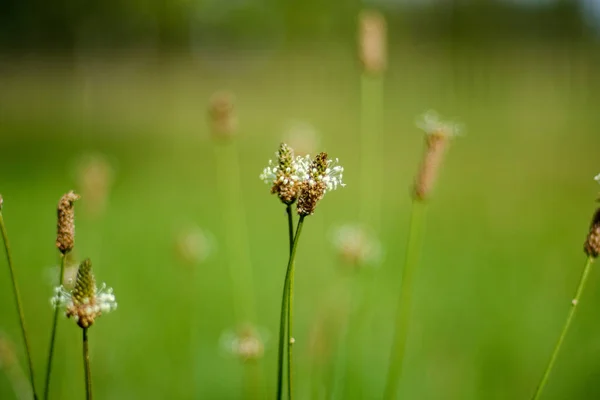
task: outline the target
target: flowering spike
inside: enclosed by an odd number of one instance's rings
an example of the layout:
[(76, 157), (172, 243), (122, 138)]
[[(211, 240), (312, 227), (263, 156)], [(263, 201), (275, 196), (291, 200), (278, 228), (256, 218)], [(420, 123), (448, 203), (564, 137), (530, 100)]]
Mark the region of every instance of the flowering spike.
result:
[(422, 201), (428, 198), (432, 190), (438, 175), (443, 159), (450, 138), (460, 135), (462, 130), (461, 126), (453, 122), (445, 122), (440, 120), (438, 115), (433, 111), (429, 111), (423, 115), (422, 119), (417, 122), (417, 126), (425, 131), (426, 135), (425, 140), (426, 145), (424, 157), (418, 174), (415, 182), (414, 195), (416, 199)]
[(96, 288), (95, 278), (93, 274), (91, 261), (87, 259), (80, 264), (78, 271), (74, 287), (71, 291), (66, 290), (62, 285), (55, 289), (55, 295), (51, 300), (52, 306), (65, 308), (67, 317), (73, 317), (74, 319), (81, 328), (88, 328), (94, 323), (95, 319), (103, 313), (107, 313), (116, 309), (117, 305), (115, 297), (111, 288), (107, 288), (104, 283), (100, 288)]
[(306, 173), (308, 163), (308, 159), (303, 157), (294, 157), (294, 152), (292, 148), (285, 143), (281, 143), (277, 154), (277, 164), (270, 160), (268, 165), (260, 176), (260, 179), (266, 183), (272, 185), (270, 193), (277, 194), (279, 198), (284, 204), (289, 205), (294, 203), (298, 196), (302, 180)]
[(74, 222), (74, 208), (73, 206), (75, 201), (80, 199), (80, 196), (71, 191), (61, 197), (57, 209), (57, 234), (56, 245), (62, 254), (66, 254), (72, 250), (74, 246), (75, 227)]
[(345, 185), (342, 180), (344, 168), (339, 165), (339, 159), (334, 160), (328, 159), (327, 153), (323, 152), (318, 154), (309, 166), (303, 180), (297, 206), (298, 214), (302, 216), (307, 216), (313, 214), (317, 204), (324, 196), (328, 190), (334, 190)]

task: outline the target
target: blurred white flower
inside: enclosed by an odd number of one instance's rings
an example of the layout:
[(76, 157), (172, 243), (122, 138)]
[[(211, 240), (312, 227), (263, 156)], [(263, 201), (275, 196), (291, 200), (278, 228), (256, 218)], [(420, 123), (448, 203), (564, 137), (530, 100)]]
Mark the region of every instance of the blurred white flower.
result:
[(214, 253), (216, 246), (216, 241), (213, 235), (208, 231), (197, 226), (191, 226), (180, 231), (176, 236), (175, 249), (177, 255), (185, 262), (191, 264), (199, 264), (204, 262), (210, 255)]
[(314, 154), (319, 144), (319, 136), (315, 128), (309, 122), (295, 121), (290, 123), (290, 125), (284, 134), (283, 142), (287, 143), (294, 151), (296, 155), (304, 156)]
[(417, 118), (416, 126), (425, 131), (429, 135), (438, 135), (446, 137), (450, 137), (462, 135), (464, 132), (464, 128), (462, 125), (452, 121), (443, 121), (435, 111), (431, 110)]
[(243, 362), (255, 361), (261, 358), (264, 354), (265, 345), (268, 340), (269, 335), (267, 329), (257, 328), (250, 325), (245, 325), (235, 331), (231, 330), (226, 331), (221, 335), (220, 342), (220, 346), (227, 354), (235, 356)]
[(599, 184), (600, 182), (600, 174), (598, 174), (598, 175), (594, 177), (594, 181), (595, 179)]
[(333, 229), (332, 242), (342, 260), (353, 266), (377, 265), (381, 262), (383, 253), (381, 244), (375, 235), (360, 225), (352, 224), (347, 224)]

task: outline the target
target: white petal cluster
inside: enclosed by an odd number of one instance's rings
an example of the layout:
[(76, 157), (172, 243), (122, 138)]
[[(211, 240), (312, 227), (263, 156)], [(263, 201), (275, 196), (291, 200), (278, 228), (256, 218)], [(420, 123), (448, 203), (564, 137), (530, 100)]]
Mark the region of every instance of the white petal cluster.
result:
[(331, 191), (336, 189), (339, 187), (343, 187), (347, 185), (342, 182), (344, 168), (339, 164), (339, 159), (337, 158), (334, 160), (327, 160), (328, 165), (324, 175), (320, 175), (316, 178), (323, 181), (327, 186), (327, 190)]
[(66, 310), (67, 316), (73, 316), (77, 323), (81, 317), (88, 317), (93, 318), (103, 313), (107, 313), (117, 309), (117, 302), (112, 288), (107, 288), (106, 284), (102, 284), (101, 288), (96, 288), (95, 295), (91, 298), (87, 297), (79, 301), (74, 298), (72, 290), (68, 290), (61, 286), (55, 288), (55, 294), (51, 299), (51, 304), (56, 308), (61, 308)]
[(291, 167), (289, 167), (283, 172), (278, 164), (272, 160), (269, 160), (268, 165), (259, 177), (263, 182), (270, 185), (274, 184), (278, 179), (285, 184), (293, 185), (295, 183), (302, 181), (306, 175), (310, 164), (310, 160), (309, 156), (297, 156), (294, 160)]
[(464, 129), (460, 124), (452, 121), (443, 121), (435, 111), (430, 110), (417, 119), (416, 124), (419, 128), (425, 131), (429, 135), (440, 135), (448, 137), (458, 136), (461, 135)]

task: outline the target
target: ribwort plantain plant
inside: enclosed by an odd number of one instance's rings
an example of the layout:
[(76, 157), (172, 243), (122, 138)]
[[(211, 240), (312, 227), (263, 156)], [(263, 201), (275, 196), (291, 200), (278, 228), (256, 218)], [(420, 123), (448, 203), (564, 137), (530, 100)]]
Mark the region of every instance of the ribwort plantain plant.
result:
[[(319, 153), (311, 162), (309, 157), (298, 157), (294, 159), (292, 150), (286, 145), (282, 144), (278, 153), (278, 162), (276, 166), (271, 160), (260, 176), (261, 180), (272, 185), (271, 192), (277, 194), (287, 207), (288, 217), (288, 227), (293, 223), (290, 209), (293, 199), (297, 199), (296, 204), (299, 220), (294, 233), (290, 230), (291, 245), (284, 283), (281, 306), (279, 341), (277, 389), (277, 399), (281, 399), (283, 395), (283, 377), (284, 349), (287, 345), (287, 358), (288, 398), (292, 399), (294, 394), (293, 385), (293, 347), (295, 340), (293, 332), (294, 263), (299, 240), (305, 218), (313, 214), (319, 201), (323, 198), (326, 192), (345, 186), (342, 180), (344, 170), (337, 159), (333, 161), (327, 157), (327, 153)], [(286, 319), (287, 321), (287, 335), (286, 332)]]
[[(62, 285), (64, 281), (66, 259), (73, 249), (75, 241), (75, 216), (74, 205), (75, 201), (79, 200), (80, 196), (71, 191), (61, 197), (57, 207), (57, 232), (56, 245), (60, 253), (61, 262), (58, 285)], [(55, 309), (54, 315), (47, 361), (45, 386), (44, 393), (44, 399), (47, 400), (49, 396), (52, 368), (57, 329), (59, 311)]]
[(442, 163), (444, 154), (451, 138), (460, 134), (461, 127), (455, 123), (441, 121), (435, 112), (429, 111), (416, 124), (425, 131), (425, 153), (414, 184), (413, 197), (404, 267), (400, 284), (399, 299), (396, 313), (390, 364), (385, 387), (384, 399), (392, 399), (396, 398), (402, 374), (406, 343), (409, 331), (412, 296), (412, 286), (417, 267), (419, 262), (427, 202), (437, 179)]
[[(587, 256), (587, 260), (574, 296), (571, 302), (571, 307), (557, 342), (540, 381), (532, 398), (534, 400), (540, 399), (551, 373), (569, 329), (575, 315), (576, 310), (579, 303), (589, 275), (592, 265), (600, 253), (600, 208), (598, 208), (593, 215), (592, 219), (586, 239), (584, 243), (584, 251)], [(600, 182), (600, 174), (595, 177), (596, 181)]]
[(0, 228), (2, 235), (6, 257), (11, 279), (13, 289), (13, 293), (19, 317), (20, 325), (26, 352), (28, 364), (31, 385), (34, 399), (38, 399), (35, 383), (35, 376), (29, 341), (21, 299), (15, 271), (7, 233), (2, 212), (3, 202), (2, 196), (0, 194)]
[(73, 319), (82, 330), (83, 357), (85, 376), (86, 399), (91, 400), (93, 396), (93, 389), (90, 365), (88, 330), (95, 322), (98, 317), (109, 312), (116, 310), (117, 304), (112, 288), (107, 288), (106, 284), (102, 284), (98, 289), (92, 269), (92, 265), (90, 260), (86, 259), (79, 266), (74, 287), (70, 290), (65, 289), (62, 285), (56, 288), (54, 297), (52, 297), (51, 302), (57, 310), (61, 309), (65, 310), (66, 316)]

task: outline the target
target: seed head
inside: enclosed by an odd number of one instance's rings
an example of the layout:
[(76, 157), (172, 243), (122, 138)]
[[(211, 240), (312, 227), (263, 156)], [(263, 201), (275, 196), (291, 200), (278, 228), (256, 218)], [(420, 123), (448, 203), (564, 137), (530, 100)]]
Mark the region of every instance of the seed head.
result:
[(362, 11), (359, 17), (359, 57), (365, 72), (374, 75), (382, 74), (385, 70), (387, 65), (387, 28), (384, 16), (378, 11)]
[(277, 165), (270, 159), (268, 165), (260, 176), (260, 179), (266, 183), (272, 185), (271, 189), (271, 193), (276, 194), (283, 203), (287, 205), (293, 204), (297, 199), (300, 189), (302, 177), (306, 175), (306, 171), (308, 167), (308, 158), (294, 157), (294, 150), (285, 143), (282, 142), (277, 153)]
[(86, 212), (93, 217), (101, 216), (106, 208), (108, 198), (113, 181), (114, 171), (112, 166), (105, 156), (97, 154), (83, 156), (79, 163), (76, 170), (77, 174), (78, 185), (83, 196), (86, 200), (83, 205)]
[(417, 200), (423, 201), (428, 198), (433, 188), (443, 161), (444, 154), (451, 138), (459, 135), (461, 129), (459, 125), (453, 122), (447, 122), (441, 121), (435, 112), (431, 111), (424, 115), (417, 125), (426, 132), (425, 141), (425, 151), (421, 166), (415, 181), (414, 195)]
[(318, 203), (324, 196), (328, 190), (331, 191), (346, 185), (342, 182), (344, 168), (339, 165), (338, 158), (334, 161), (327, 158), (327, 153), (323, 152), (318, 154), (309, 166), (307, 171), (302, 181), (300, 194), (299, 195), (297, 209), (299, 215), (306, 216), (313, 214)]
[(237, 128), (237, 117), (235, 112), (234, 97), (231, 93), (225, 92), (217, 92), (211, 97), (208, 110), (209, 118), (209, 123), (214, 137), (217, 138), (229, 139), (234, 135)]
[(590, 257), (597, 258), (600, 253), (600, 208), (594, 214), (591, 222), (588, 234), (586, 240), (584, 244), (584, 252)]
[(64, 286), (60, 286), (55, 289), (55, 296), (51, 299), (51, 303), (56, 307), (65, 308), (67, 317), (73, 317), (74, 319), (81, 328), (88, 328), (94, 323), (96, 318), (105, 313), (115, 310), (117, 307), (116, 299), (111, 288), (107, 288), (104, 283), (100, 288), (96, 288), (95, 278), (93, 274), (91, 261), (87, 259), (80, 264), (74, 286), (72, 290), (65, 289)]
[(57, 211), (57, 234), (56, 245), (62, 254), (66, 254), (72, 250), (74, 246), (75, 229), (74, 220), (74, 208), (73, 206), (75, 201), (80, 199), (80, 196), (71, 191), (63, 195), (58, 204)]

